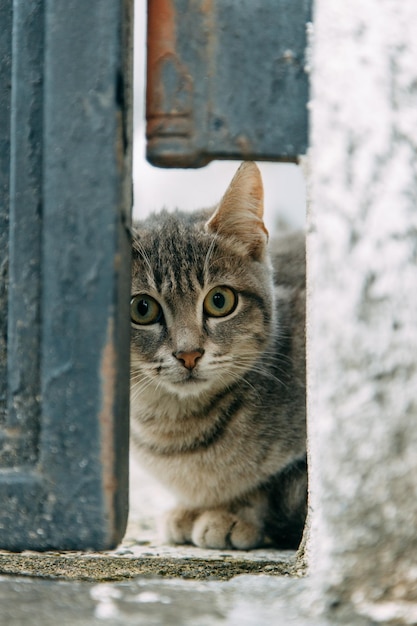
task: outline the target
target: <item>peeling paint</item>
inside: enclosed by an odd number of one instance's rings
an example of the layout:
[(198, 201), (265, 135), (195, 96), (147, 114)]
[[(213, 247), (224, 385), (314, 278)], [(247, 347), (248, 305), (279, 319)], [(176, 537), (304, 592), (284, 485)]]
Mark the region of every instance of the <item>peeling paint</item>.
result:
[[(113, 318), (109, 318), (108, 323), (107, 340), (102, 354), (100, 374), (101, 378), (102, 400), (102, 407), (98, 417), (100, 430), (101, 444), (101, 460), (102, 472), (103, 494), (106, 504), (105, 509), (108, 517), (107, 521), (109, 532), (113, 533), (115, 529), (115, 515), (114, 511), (115, 503), (115, 493), (118, 486), (115, 476), (115, 453), (114, 449), (115, 441), (114, 433), (115, 405), (116, 363), (116, 353), (114, 345), (114, 322)], [(109, 543), (113, 543), (110, 538)]]

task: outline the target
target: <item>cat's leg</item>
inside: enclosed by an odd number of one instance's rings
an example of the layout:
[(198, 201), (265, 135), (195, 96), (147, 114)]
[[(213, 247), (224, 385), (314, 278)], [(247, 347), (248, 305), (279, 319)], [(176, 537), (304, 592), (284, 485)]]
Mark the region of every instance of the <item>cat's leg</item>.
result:
[(306, 458), (298, 460), (272, 479), (266, 487), (269, 503), (265, 529), (267, 535), (276, 547), (287, 549), (297, 549), (302, 537), (307, 511), (307, 467)]
[(192, 543), (192, 533), (195, 522), (201, 513), (201, 509), (190, 509), (178, 507), (167, 512), (164, 517), (163, 522), (163, 531), (165, 542), (173, 544), (187, 544)]
[(203, 510), (190, 510), (178, 508), (173, 510), (166, 519), (166, 539), (172, 543), (193, 543), (199, 547), (205, 548), (224, 549), (230, 548), (247, 550), (254, 548), (262, 544), (264, 537), (264, 523), (267, 506), (267, 499), (264, 494), (254, 493), (243, 502), (235, 502), (226, 506)]

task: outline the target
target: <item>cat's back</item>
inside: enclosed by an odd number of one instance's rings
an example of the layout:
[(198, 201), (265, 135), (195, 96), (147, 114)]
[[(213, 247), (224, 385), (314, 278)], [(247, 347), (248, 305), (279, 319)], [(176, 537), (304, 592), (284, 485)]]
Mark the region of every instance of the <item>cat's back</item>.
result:
[(302, 231), (292, 231), (282, 234), (271, 239), (269, 246), (274, 275), (274, 284), (300, 290), (305, 290), (306, 270), (305, 236)]
[(281, 355), (285, 347), (287, 355), (289, 370), (288, 374), (291, 382), (288, 392), (290, 404), (297, 408), (298, 417), (297, 422), (304, 420), (305, 404), (306, 350), (305, 342), (306, 304), (306, 258), (305, 235), (303, 231), (292, 231), (276, 237), (270, 241), (270, 253), (273, 269), (273, 274), (277, 320), (278, 351)]

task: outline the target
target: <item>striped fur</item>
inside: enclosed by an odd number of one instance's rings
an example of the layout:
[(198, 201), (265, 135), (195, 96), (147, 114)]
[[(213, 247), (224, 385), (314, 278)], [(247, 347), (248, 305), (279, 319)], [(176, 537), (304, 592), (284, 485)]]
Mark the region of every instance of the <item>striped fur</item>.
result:
[[(262, 220), (262, 184), (258, 168), (251, 162), (241, 166), (222, 200), (215, 209), (188, 214), (163, 212), (135, 225), (133, 244), (132, 295), (146, 294), (153, 297), (162, 308), (162, 319), (146, 326), (132, 324), (131, 355), (131, 413), (132, 435), (142, 463), (176, 494), (179, 505), (166, 519), (167, 540), (176, 543), (192, 542), (201, 547), (250, 549), (269, 541), (283, 547), (295, 547), (301, 537), (306, 512), (305, 387), (304, 323), (305, 261), (303, 235), (289, 235), (267, 245), (267, 233)], [(218, 286), (229, 286), (237, 294), (238, 304), (226, 317), (211, 317), (204, 313), (203, 301), (211, 289)], [(202, 354), (189, 370), (175, 354)]]

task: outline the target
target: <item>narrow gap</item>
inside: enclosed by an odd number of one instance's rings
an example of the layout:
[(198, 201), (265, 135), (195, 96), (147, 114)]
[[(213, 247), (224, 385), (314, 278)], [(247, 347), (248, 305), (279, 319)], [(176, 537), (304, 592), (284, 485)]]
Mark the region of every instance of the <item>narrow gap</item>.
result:
[[(220, 562), (224, 564), (222, 575), (226, 578), (237, 573), (247, 572), (261, 563), (261, 571), (285, 574), (294, 573), (293, 558), (295, 554), (271, 549), (264, 549), (249, 551), (205, 550), (190, 546), (168, 546), (161, 543), (158, 538), (157, 522), (175, 502), (171, 494), (162, 487), (157, 481), (142, 470), (137, 459), (137, 453), (132, 444), (130, 462), (130, 510), (128, 527), (122, 549), (146, 559), (162, 559), (166, 565), (158, 571), (167, 571), (169, 576), (174, 576), (178, 566), (178, 576), (193, 577), (205, 577), (200, 570), (205, 562), (208, 569), (203, 568), (207, 575), (223, 576), (215, 569)], [(135, 1), (134, 107), (133, 183), (134, 193), (133, 220), (144, 219), (151, 213), (165, 208), (171, 210), (178, 208), (187, 211), (212, 206), (218, 202), (241, 162), (216, 161), (203, 168), (195, 170), (161, 169), (152, 166), (145, 160), (145, 75), (146, 11), (145, 2)], [(300, 168), (290, 163), (258, 163), (262, 175), (265, 193), (265, 224), (272, 236), (285, 229), (305, 229), (306, 200), (304, 179)], [(188, 571), (184, 574), (183, 565), (184, 559), (189, 563), (193, 562), (195, 571)]]

